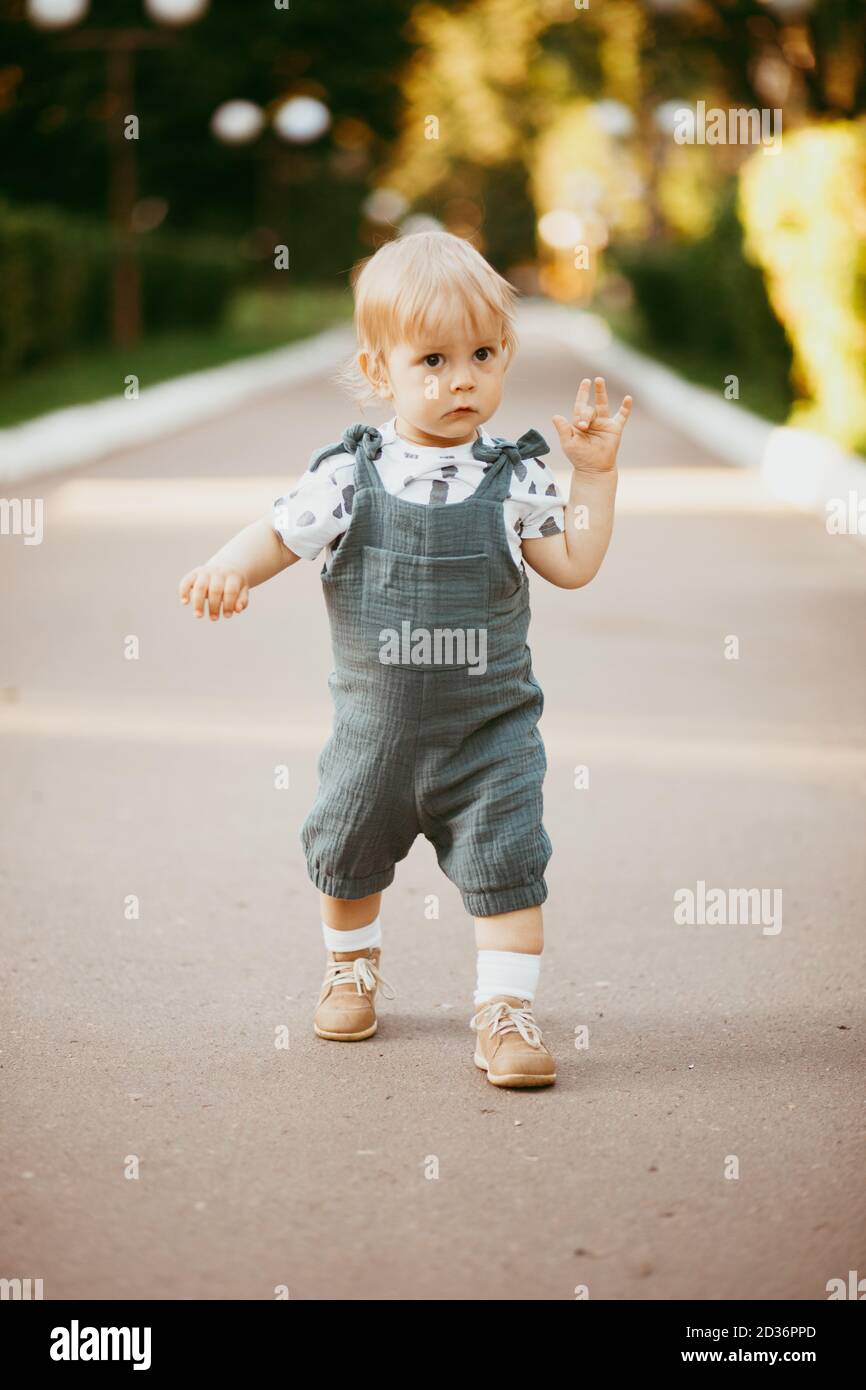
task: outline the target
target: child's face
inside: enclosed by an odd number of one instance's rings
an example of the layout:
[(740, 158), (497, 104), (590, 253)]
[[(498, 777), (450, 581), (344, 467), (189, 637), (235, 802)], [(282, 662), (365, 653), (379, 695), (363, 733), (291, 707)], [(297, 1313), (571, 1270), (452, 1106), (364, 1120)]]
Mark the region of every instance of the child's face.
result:
[(397, 432), (422, 444), (428, 440), (452, 445), (476, 439), (477, 428), (494, 414), (501, 401), (507, 364), (501, 322), (492, 319), (479, 325), (480, 332), (455, 324), (437, 334), (435, 341), (419, 340), (401, 343), (388, 354), (386, 365), (388, 384), (381, 393), (393, 401), (397, 414)]

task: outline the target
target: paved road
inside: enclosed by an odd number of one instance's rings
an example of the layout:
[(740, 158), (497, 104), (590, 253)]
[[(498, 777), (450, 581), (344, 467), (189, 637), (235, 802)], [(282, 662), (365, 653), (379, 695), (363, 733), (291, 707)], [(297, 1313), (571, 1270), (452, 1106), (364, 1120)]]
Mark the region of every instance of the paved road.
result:
[[(160, 442), (21, 489), (47, 499), (44, 544), (3, 537), (2, 746), (4, 959), (2, 1276), (43, 1277), (47, 1298), (270, 1298), (280, 1284), (296, 1299), (572, 1299), (583, 1284), (593, 1299), (823, 1299), (828, 1278), (866, 1271), (863, 1169), (863, 795), (866, 776), (865, 550), (808, 518), (764, 504), (746, 475), (721, 468), (653, 418), (651, 402), (639, 400), (627, 434), (615, 538), (600, 577), (584, 591), (557, 591), (532, 575), (534, 668), (546, 692), (545, 821), (554, 844), (538, 1014), (560, 1074), (548, 1092), (500, 1092), (472, 1064), (473, 931), (457, 894), (420, 838), (383, 900), (384, 973), (397, 989), (374, 1040), (352, 1047), (317, 1040), (310, 1025), (324, 961), (316, 893), (306, 876), (297, 830), (314, 794), (316, 756), (328, 733), (330, 656), (317, 565), (300, 564), (253, 594), (249, 612), (227, 623), (196, 622), (175, 598), (178, 577), (271, 503), (319, 443), (336, 438), (353, 416), (325, 374)], [(528, 333), (494, 429), (512, 437), (533, 425), (555, 440), (550, 416), (569, 407), (577, 378), (598, 365)], [(673, 893), (700, 881), (711, 887), (782, 889), (783, 926), (675, 924)], [(423, 915), (429, 893), (439, 894), (439, 920)], [(724, 659), (727, 636), (739, 637), (739, 660)], [(589, 788), (574, 788), (576, 765), (589, 767)], [(289, 767), (288, 789), (274, 788), (279, 764)], [(574, 1047), (579, 1026), (589, 1027), (589, 1049)]]

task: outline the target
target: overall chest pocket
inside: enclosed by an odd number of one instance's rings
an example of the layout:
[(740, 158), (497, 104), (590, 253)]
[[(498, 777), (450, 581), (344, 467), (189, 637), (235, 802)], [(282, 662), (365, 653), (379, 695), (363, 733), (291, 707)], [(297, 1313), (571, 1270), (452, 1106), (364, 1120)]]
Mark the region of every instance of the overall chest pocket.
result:
[(396, 665), (426, 673), (464, 668), (486, 669), (487, 630), (489, 621), (490, 561), (485, 552), (455, 557), (425, 557), (364, 545), (362, 579), (362, 614), (365, 643), (384, 666)]

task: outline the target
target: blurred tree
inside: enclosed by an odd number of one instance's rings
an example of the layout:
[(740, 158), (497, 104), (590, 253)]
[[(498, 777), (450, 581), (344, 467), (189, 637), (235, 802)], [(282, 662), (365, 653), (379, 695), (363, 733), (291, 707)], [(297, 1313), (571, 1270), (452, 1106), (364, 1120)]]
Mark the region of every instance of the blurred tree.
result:
[[(214, 2), (200, 22), (175, 32), (172, 45), (136, 56), (133, 108), (140, 119), (138, 162), (140, 196), (165, 203), (165, 225), (172, 230), (250, 235), (263, 214), (292, 251), (292, 270), (300, 279), (344, 269), (364, 248), (357, 240), (358, 212), (371, 163), (383, 154), (392, 136), (401, 97), (395, 76), (411, 47), (402, 30), (411, 6), (408, 0), (378, 0), (348, 32), (346, 0), (317, 0), (314, 5), (240, 7)], [(107, 110), (104, 58), (100, 53), (67, 51), (62, 34), (38, 30), (27, 20), (24, 0), (0, 0), (0, 141), (4, 197), (20, 204), (53, 204), (73, 212), (106, 215), (106, 121), (120, 114)], [(301, 151), (288, 147), (269, 129), (252, 145), (230, 148), (213, 139), (208, 125), (214, 110), (226, 100), (243, 96), (270, 111), (293, 94), (316, 95), (327, 104), (333, 120), (328, 134)], [(94, 0), (80, 29), (150, 25), (141, 0)], [(349, 161), (340, 142), (341, 122), (346, 118), (363, 122), (371, 138)]]
[[(518, 163), (530, 172), (529, 143), (567, 94), (567, 71), (556, 60), (538, 65), (537, 37), (562, 10), (562, 0), (476, 0), (470, 5), (415, 4), (409, 32), (415, 51), (402, 76), (403, 103), (399, 135), (377, 177), (382, 186), (393, 189), (419, 209), (433, 211), (454, 232), (472, 235), (477, 245), (499, 266), (533, 253), (533, 211), (525, 177), (514, 177)], [(508, 194), (508, 216), (490, 216), (491, 209), (502, 207)]]
[(785, 140), (780, 154), (769, 160), (755, 153), (743, 168), (740, 183), (742, 217), (749, 230), (748, 250), (765, 271), (771, 303), (793, 342), (795, 379), (802, 398), (794, 408), (791, 422), (820, 430), (847, 447), (866, 451), (866, 119), (855, 122), (831, 122), (796, 132)]
[[(396, 230), (405, 213), (430, 214), (475, 242), (506, 274), (514, 266), (530, 284), (532, 263), (541, 260), (541, 286), (566, 299), (584, 300), (605, 277), (579, 267), (574, 242), (584, 240), (595, 258), (611, 239), (644, 299), (666, 282), (668, 302), (685, 304), (715, 255), (749, 301), (763, 283), (747, 259), (731, 208), (739, 170), (752, 151), (746, 146), (676, 145), (668, 121), (671, 107), (703, 100), (709, 106), (782, 109), (785, 134), (825, 123), (851, 124), (866, 108), (866, 2), (859, 0), (592, 0), (584, 9), (571, 0), (379, 0), (356, 18), (343, 0), (316, 0), (316, 4), (246, 9), (219, 3), (164, 50), (141, 53), (137, 63), (134, 104), (141, 121), (139, 159), (142, 226), (190, 233), (204, 230), (236, 237), (239, 255), (269, 263), (276, 242), (290, 246), (292, 280), (341, 279), (354, 261)], [(72, 211), (105, 214), (106, 122), (119, 116), (107, 108), (100, 55), (64, 52), (57, 37), (37, 32), (25, 20), (25, 0), (0, 0), (0, 138), (6, 196), (15, 203), (51, 202)], [(236, 97), (254, 101), (269, 115), (292, 94), (324, 101), (332, 117), (328, 133), (307, 145), (288, 147), (268, 128), (250, 145), (229, 148), (213, 139), (208, 125), (215, 108)], [(755, 188), (739, 205), (750, 249), (771, 281), (772, 306), (781, 319), (792, 304), (750, 218), (765, 206)], [(722, 314), (713, 341), (756, 362), (767, 355), (769, 378), (786, 365), (784, 340), (769, 327), (757, 360), (736, 336), (736, 321)], [(141, 0), (93, 0), (87, 25), (142, 25)], [(772, 159), (764, 159), (752, 181), (771, 180)], [(767, 326), (766, 302), (756, 308), (754, 324)], [(817, 219), (820, 210), (801, 207), (797, 216)], [(785, 162), (786, 178), (796, 180), (796, 163)], [(638, 268), (650, 247), (656, 262)]]

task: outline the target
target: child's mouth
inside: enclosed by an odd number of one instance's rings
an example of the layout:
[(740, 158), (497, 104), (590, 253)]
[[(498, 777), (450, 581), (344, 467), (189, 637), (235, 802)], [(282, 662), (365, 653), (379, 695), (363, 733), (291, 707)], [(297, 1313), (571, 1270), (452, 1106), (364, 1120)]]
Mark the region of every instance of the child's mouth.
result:
[(447, 413), (449, 415), (472, 413), (476, 413), (475, 409), (470, 407), (459, 407)]

